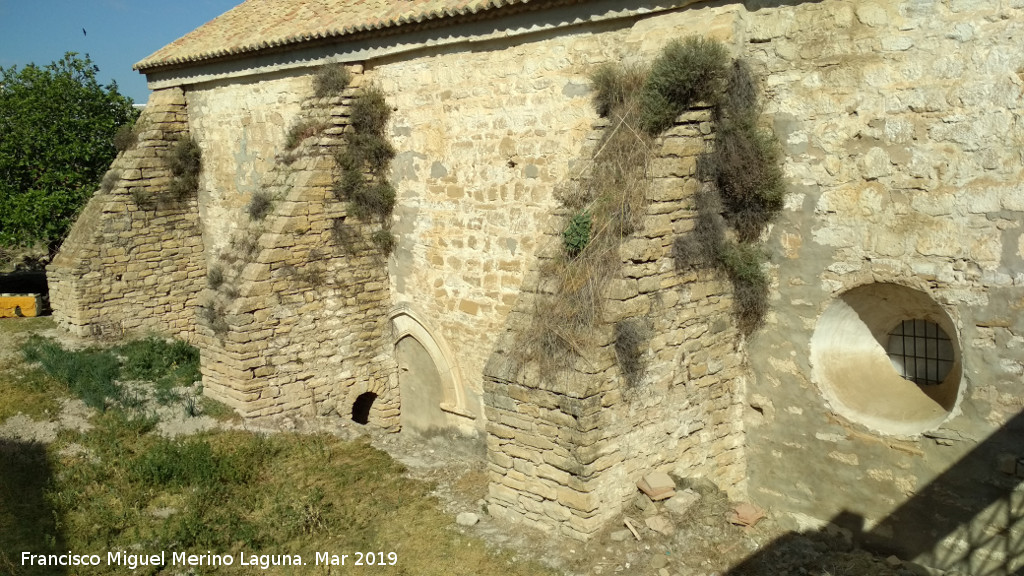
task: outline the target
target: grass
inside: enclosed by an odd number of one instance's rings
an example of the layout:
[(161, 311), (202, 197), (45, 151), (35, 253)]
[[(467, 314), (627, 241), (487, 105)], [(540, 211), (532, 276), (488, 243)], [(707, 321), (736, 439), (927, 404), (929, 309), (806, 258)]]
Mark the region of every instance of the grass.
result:
[[(489, 549), (483, 542), (460, 533), (431, 494), (432, 485), (404, 477), (404, 467), (365, 441), (346, 442), (330, 435), (260, 434), (239, 430), (210, 432), (171, 440), (155, 435), (156, 420), (112, 406), (91, 416), (92, 428), (86, 431), (63, 430), (51, 445), (0, 440), (0, 562), (0, 573), (16, 576), (102, 576), (128, 573), (128, 566), (106, 565), (107, 552), (157, 553), (232, 554), (235, 562), (214, 571), (227, 576), (272, 573), (286, 576), (339, 574), (347, 568), (314, 566), (316, 552), (348, 553), (350, 566), (355, 552), (395, 552), (398, 564), (380, 570), (385, 574), (447, 575), (504, 574), (538, 576), (554, 572)], [(167, 378), (188, 351), (162, 348), (152, 340), (119, 350), (125, 370)], [(20, 566), (20, 552), (61, 554), (67, 551), (102, 555), (101, 565), (73, 568)], [(300, 554), (309, 566), (272, 568), (269, 572), (238, 564), (238, 554)], [(151, 576), (184, 573), (181, 566), (139, 566), (132, 574)], [(21, 384), (0, 378), (0, 398), (12, 398)], [(0, 323), (5, 340), (30, 334)], [(10, 369), (24, 371), (27, 366), (14, 356)], [(61, 384), (52, 382), (55, 397)], [(195, 574), (211, 573), (197, 567)]]
[[(184, 342), (176, 341), (170, 342), (154, 337), (129, 342), (117, 347), (108, 349), (90, 348), (74, 351), (65, 349), (53, 340), (34, 335), (22, 345), (22, 353), (27, 362), (38, 365), (38, 370), (56, 382), (64, 386), (67, 391), (83, 400), (87, 406), (102, 412), (114, 405), (126, 406), (133, 403), (117, 380), (148, 380), (156, 383), (157, 399), (165, 404), (182, 400), (173, 390), (178, 387), (187, 386), (200, 379), (198, 351)], [(53, 391), (47, 380), (32, 376), (26, 390)]]

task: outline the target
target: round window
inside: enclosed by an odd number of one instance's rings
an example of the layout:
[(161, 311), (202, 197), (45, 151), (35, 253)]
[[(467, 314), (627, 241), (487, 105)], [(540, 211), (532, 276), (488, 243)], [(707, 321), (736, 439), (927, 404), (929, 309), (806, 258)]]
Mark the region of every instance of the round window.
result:
[(899, 285), (879, 283), (854, 288), (834, 300), (819, 318), (811, 342), (812, 377), (832, 410), (838, 414), (882, 433), (911, 435), (939, 427), (949, 416), (959, 397), (961, 374), (960, 352), (954, 323), (940, 306), (926, 293)]

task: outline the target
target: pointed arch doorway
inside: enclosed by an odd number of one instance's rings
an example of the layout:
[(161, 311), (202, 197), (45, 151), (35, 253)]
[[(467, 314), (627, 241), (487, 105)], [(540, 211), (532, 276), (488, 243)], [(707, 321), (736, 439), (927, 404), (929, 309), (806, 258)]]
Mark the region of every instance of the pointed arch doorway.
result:
[(398, 367), (399, 390), (401, 401), (400, 421), (403, 431), (426, 435), (466, 432), (471, 429), (473, 416), (466, 406), (465, 391), (460, 373), (444, 340), (427, 329), (417, 313), (407, 305), (401, 305), (392, 312), (391, 320), (395, 345), (394, 352)]

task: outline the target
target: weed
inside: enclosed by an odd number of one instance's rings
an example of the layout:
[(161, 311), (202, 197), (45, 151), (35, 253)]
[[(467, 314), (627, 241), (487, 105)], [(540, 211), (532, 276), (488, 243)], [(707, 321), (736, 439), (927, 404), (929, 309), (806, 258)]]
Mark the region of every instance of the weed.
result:
[(396, 154), (395, 149), (382, 134), (353, 132), (345, 135), (347, 153), (353, 156), (352, 160), (348, 160), (338, 163), (344, 165), (346, 164), (358, 168), (366, 168), (372, 173), (379, 173), (387, 167)]
[(714, 148), (707, 159), (724, 206), (727, 220), (736, 231), (739, 239), (744, 242), (754, 242), (758, 240), (763, 230), (781, 209), (784, 201), (785, 187), (779, 163), (780, 153), (776, 139), (771, 132), (751, 125), (725, 120), (720, 123)]
[(200, 413), (220, 421), (240, 421), (239, 415), (232, 409), (228, 406), (211, 398), (202, 395), (198, 400)]
[(646, 321), (633, 318), (623, 320), (616, 323), (614, 329), (614, 344), (618, 365), (623, 376), (629, 386), (636, 386), (642, 381), (646, 368), (644, 357), (651, 335), (651, 331)]
[(217, 335), (224, 335), (229, 329), (224, 308), (220, 303), (211, 301), (200, 306), (199, 315), (200, 320)]
[(633, 103), (637, 94), (643, 86), (649, 70), (643, 66), (624, 67), (615, 64), (607, 63), (597, 67), (589, 77), (593, 85), (594, 93), (593, 100), (596, 111), (601, 117), (609, 117), (613, 111), (624, 108), (627, 103)]
[(695, 195), (697, 215), (694, 228), (689, 234), (681, 235), (674, 240), (672, 254), (676, 270), (718, 266), (721, 260), (722, 246), (725, 239), (725, 223), (721, 213), (722, 209), (720, 199), (716, 191), (704, 189)]
[(345, 66), (341, 64), (328, 64), (321, 67), (313, 78), (314, 94), (317, 98), (340, 95), (351, 82), (352, 78), (351, 74)]
[(254, 192), (247, 206), (246, 211), (252, 221), (264, 220), (271, 211), (273, 207), (273, 197), (270, 192), (261, 189)]
[(137, 141), (138, 135), (135, 124), (122, 124), (116, 131), (113, 138), (113, 145), (118, 152), (124, 152), (134, 147)]
[(762, 323), (764, 314), (767, 309), (767, 299), (769, 282), (762, 265), (767, 261), (767, 255), (759, 245), (746, 243), (727, 242), (722, 246), (721, 262), (734, 287), (734, 295), (737, 320), (744, 333), (750, 333)]
[(171, 196), (175, 199), (180, 201), (197, 192), (199, 184), (199, 175), (202, 166), (201, 157), (201, 150), (195, 139), (191, 137), (182, 137), (172, 145), (168, 162), (173, 176), (170, 188)]
[(375, 219), (385, 223), (392, 212), (396, 201), (396, 190), (388, 181), (380, 181), (365, 185), (356, 190), (350, 198), (350, 208), (356, 218), (367, 221)]
[(134, 203), (140, 208), (146, 209), (152, 205), (152, 197), (143, 187), (131, 187), (129, 190), (130, 195)]
[(253, 466), (259, 462), (244, 462), (239, 454), (215, 453), (209, 442), (204, 440), (194, 440), (178, 441), (162, 439), (148, 450), (129, 463), (128, 470), (133, 480), (149, 486), (159, 487), (180, 486), (210, 487), (225, 484), (244, 484), (253, 478)]
[(388, 229), (381, 229), (373, 233), (371, 240), (384, 256), (390, 256), (394, 249), (396, 242), (394, 235)]
[(563, 233), (563, 242), (567, 255), (571, 258), (576, 258), (584, 249), (587, 245), (590, 239), (591, 227), (591, 216), (589, 212), (584, 211), (573, 216), (569, 221), (568, 225)]
[(207, 276), (208, 284), (210, 288), (216, 290), (223, 284), (226, 278), (224, 269), (221, 265), (215, 264), (209, 268)]
[(286, 135), (285, 148), (290, 151), (295, 149), (306, 139), (317, 135), (330, 125), (330, 124), (313, 120), (303, 120), (291, 127)]
[(355, 252), (356, 241), (359, 236), (352, 226), (346, 223), (346, 217), (340, 217), (333, 220), (331, 226), (331, 236), (334, 242), (343, 248), (347, 253), (351, 254)]
[(728, 63), (728, 54), (724, 45), (716, 40), (693, 36), (681, 41), (676, 40), (669, 43), (653, 63), (642, 90), (641, 101), (641, 125), (650, 135), (658, 134), (671, 127), (678, 115), (698, 102), (715, 103), (724, 88)]
[[(189, 386), (202, 379), (199, 367), (199, 350), (180, 339), (169, 341), (152, 336), (144, 339), (132, 341), (114, 349), (115, 353), (122, 357), (122, 374), (126, 378), (156, 382), (158, 394), (162, 390), (169, 391), (176, 387)], [(173, 395), (168, 395), (164, 404), (177, 398)]]

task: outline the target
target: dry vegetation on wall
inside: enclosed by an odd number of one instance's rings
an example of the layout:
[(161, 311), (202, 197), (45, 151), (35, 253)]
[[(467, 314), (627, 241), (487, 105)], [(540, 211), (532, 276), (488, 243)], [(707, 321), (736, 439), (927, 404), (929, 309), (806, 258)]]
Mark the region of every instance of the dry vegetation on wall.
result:
[[(567, 217), (563, 235), (563, 250), (541, 266), (541, 299), (528, 332), (519, 339), (520, 360), (541, 362), (542, 372), (549, 375), (570, 366), (586, 347), (602, 317), (603, 293), (620, 268), (619, 245), (642, 225), (650, 179), (650, 165), (656, 138), (671, 127), (680, 114), (698, 104), (713, 106), (718, 135), (714, 149), (701, 159), (701, 172), (712, 185), (698, 195), (698, 220), (695, 232), (677, 240), (674, 249), (678, 269), (699, 265), (721, 268), (734, 283), (738, 324), (748, 333), (759, 324), (766, 308), (767, 280), (762, 269), (767, 254), (757, 245), (762, 229), (780, 208), (783, 192), (777, 144), (772, 134), (756, 125), (760, 112), (755, 84), (744, 62), (730, 62), (726, 48), (717, 41), (693, 37), (668, 44), (650, 67), (604, 64), (591, 73), (596, 111), (609, 120), (586, 173), (557, 195)], [(614, 328), (616, 357), (625, 382), (632, 387), (644, 376), (643, 353), (651, 336), (648, 318), (619, 319)]]
[[(332, 188), (333, 195), (339, 200), (347, 202), (347, 216), (335, 218), (330, 227), (331, 237), (336, 245), (351, 255), (367, 248), (386, 255), (393, 250), (395, 241), (389, 227), (396, 196), (395, 190), (385, 177), (395, 152), (383, 134), (391, 113), (382, 91), (374, 85), (367, 85), (357, 92), (347, 110), (334, 121), (322, 109), (299, 119), (286, 135), (276, 178), (272, 183), (254, 192), (245, 208), (247, 223), (211, 265), (207, 277), (211, 292), (199, 311), (199, 319), (218, 336), (223, 336), (229, 328), (227, 317), (231, 302), (238, 297), (243, 268), (258, 255), (260, 238), (275, 207), (287, 194), (289, 174), (293, 173), (295, 160), (313, 154), (331, 154), (340, 168), (339, 176)], [(321, 68), (313, 79), (315, 106), (337, 106), (353, 78), (343, 65), (329, 65)], [(304, 263), (284, 266), (280, 269), (299, 285), (309, 288), (319, 288), (329, 283), (328, 266), (324, 261), (329, 255), (320, 250), (309, 250)], [(339, 142), (306, 139), (349, 125)], [(346, 222), (350, 215), (360, 223)]]
[(673, 249), (677, 270), (705, 266), (717, 267), (727, 274), (733, 284), (736, 316), (740, 329), (748, 334), (760, 326), (766, 313), (769, 280), (763, 268), (769, 257), (759, 242), (764, 230), (783, 207), (785, 188), (780, 165), (781, 151), (773, 132), (757, 124), (761, 113), (757, 84), (746, 62), (734, 61), (723, 73), (725, 89), (714, 101), (717, 133), (713, 149), (701, 157), (697, 172), (701, 179), (711, 185), (697, 196), (698, 219), (693, 232), (676, 239)]
[[(134, 202), (141, 208), (152, 207), (154, 202), (169, 203), (181, 202), (197, 193), (199, 185), (199, 177), (202, 167), (201, 148), (192, 136), (181, 136), (170, 147), (166, 161), (172, 177), (170, 182), (167, 197), (155, 198), (138, 188), (131, 188), (131, 194)], [(133, 130), (130, 134), (122, 135), (123, 142), (128, 148), (133, 147), (138, 134)], [(105, 176), (104, 186), (107, 184)]]
[[(391, 231), (391, 216), (396, 202), (396, 191), (386, 178), (395, 151), (383, 133), (392, 112), (380, 88), (371, 84), (363, 88), (362, 92), (353, 104), (350, 113), (351, 130), (344, 134), (345, 145), (335, 153), (335, 159), (341, 170), (341, 176), (334, 186), (333, 190), (337, 198), (348, 202), (348, 213), (363, 222), (376, 224), (381, 227), (370, 235), (370, 241), (384, 254), (390, 254), (395, 242)], [(339, 232), (339, 227), (345, 227), (345, 222), (334, 221), (334, 234), (336, 239), (344, 236), (345, 232)]]

